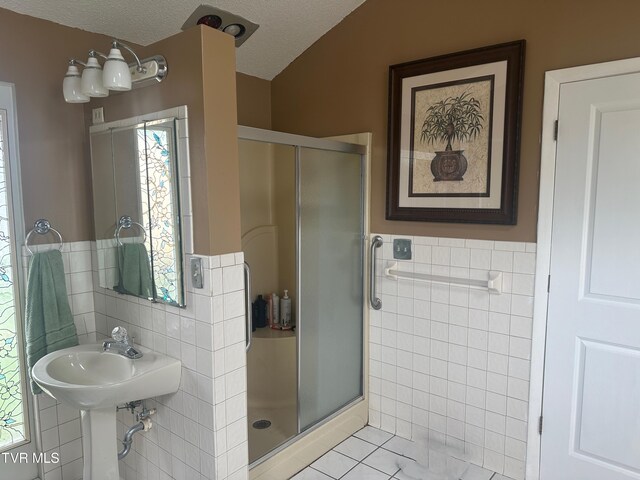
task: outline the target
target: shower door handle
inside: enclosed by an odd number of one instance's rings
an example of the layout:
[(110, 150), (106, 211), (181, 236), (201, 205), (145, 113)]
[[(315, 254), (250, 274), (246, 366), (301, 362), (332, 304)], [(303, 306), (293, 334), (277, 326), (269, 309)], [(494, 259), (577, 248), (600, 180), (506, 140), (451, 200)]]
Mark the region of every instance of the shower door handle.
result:
[(246, 311), (245, 315), (246, 319), (246, 353), (250, 350), (252, 342), (252, 315), (251, 292), (251, 270), (249, 264), (245, 261), (243, 265), (244, 269), (245, 289), (245, 300), (246, 304), (245, 307)]
[(376, 256), (377, 249), (383, 245), (383, 240), (381, 236), (375, 236), (372, 241), (370, 248), (370, 255), (369, 257), (370, 261), (369, 298), (371, 307), (375, 310), (380, 310), (382, 306), (382, 302), (380, 298), (376, 297), (377, 262), (377, 254)]

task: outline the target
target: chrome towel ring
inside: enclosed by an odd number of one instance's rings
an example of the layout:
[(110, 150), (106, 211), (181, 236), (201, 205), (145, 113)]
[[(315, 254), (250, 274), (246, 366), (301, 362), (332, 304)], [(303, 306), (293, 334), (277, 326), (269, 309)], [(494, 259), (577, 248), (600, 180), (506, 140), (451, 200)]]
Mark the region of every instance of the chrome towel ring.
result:
[(123, 246), (123, 244), (120, 238), (120, 234), (122, 229), (130, 229), (134, 225), (139, 227), (143, 234), (143, 238), (142, 243), (145, 243), (147, 238), (146, 231), (143, 225), (139, 223), (132, 220), (131, 216), (125, 215), (120, 217), (118, 223), (118, 227), (114, 235), (117, 241), (118, 245)]
[(29, 253), (29, 254), (33, 255), (34, 252), (31, 249), (29, 245), (29, 240), (31, 236), (35, 233), (42, 235), (45, 235), (51, 232), (55, 233), (58, 236), (60, 244), (59, 249), (61, 252), (63, 248), (63, 238), (60, 232), (51, 226), (49, 221), (46, 219), (39, 219), (34, 223), (34, 227), (28, 232), (25, 238), (25, 247)]

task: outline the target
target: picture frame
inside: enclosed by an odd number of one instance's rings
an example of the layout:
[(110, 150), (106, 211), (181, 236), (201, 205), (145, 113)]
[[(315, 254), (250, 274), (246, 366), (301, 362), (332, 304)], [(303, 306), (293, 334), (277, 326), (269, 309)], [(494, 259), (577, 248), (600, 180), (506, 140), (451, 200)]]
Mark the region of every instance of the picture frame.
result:
[(386, 218), (391, 220), (514, 225), (517, 219), (517, 193), (525, 50), (525, 40), (511, 42), (389, 66), (389, 103)]

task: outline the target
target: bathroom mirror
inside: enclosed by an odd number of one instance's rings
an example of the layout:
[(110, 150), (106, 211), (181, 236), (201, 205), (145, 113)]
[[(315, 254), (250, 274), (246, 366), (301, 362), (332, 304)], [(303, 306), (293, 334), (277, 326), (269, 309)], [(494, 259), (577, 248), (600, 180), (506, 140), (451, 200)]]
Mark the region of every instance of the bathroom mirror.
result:
[(117, 292), (177, 306), (184, 306), (183, 255), (181, 241), (176, 121), (173, 117), (141, 122), (139, 118), (90, 127), (94, 215), (99, 285)]

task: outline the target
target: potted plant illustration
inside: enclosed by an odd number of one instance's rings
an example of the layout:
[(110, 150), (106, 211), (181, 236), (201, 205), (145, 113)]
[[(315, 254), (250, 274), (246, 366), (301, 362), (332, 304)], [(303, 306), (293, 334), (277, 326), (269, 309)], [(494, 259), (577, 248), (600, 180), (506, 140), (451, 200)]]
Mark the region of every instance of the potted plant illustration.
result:
[(444, 151), (435, 151), (436, 155), (431, 162), (431, 170), (434, 176), (434, 181), (462, 181), (468, 165), (467, 160), (463, 154), (463, 150), (452, 150), (452, 141), (462, 142), (475, 139), (483, 128), (484, 117), (481, 112), (480, 102), (465, 91), (460, 95), (446, 98), (432, 105), (427, 109), (421, 132), (421, 141), (433, 144), (446, 141), (446, 147)]

